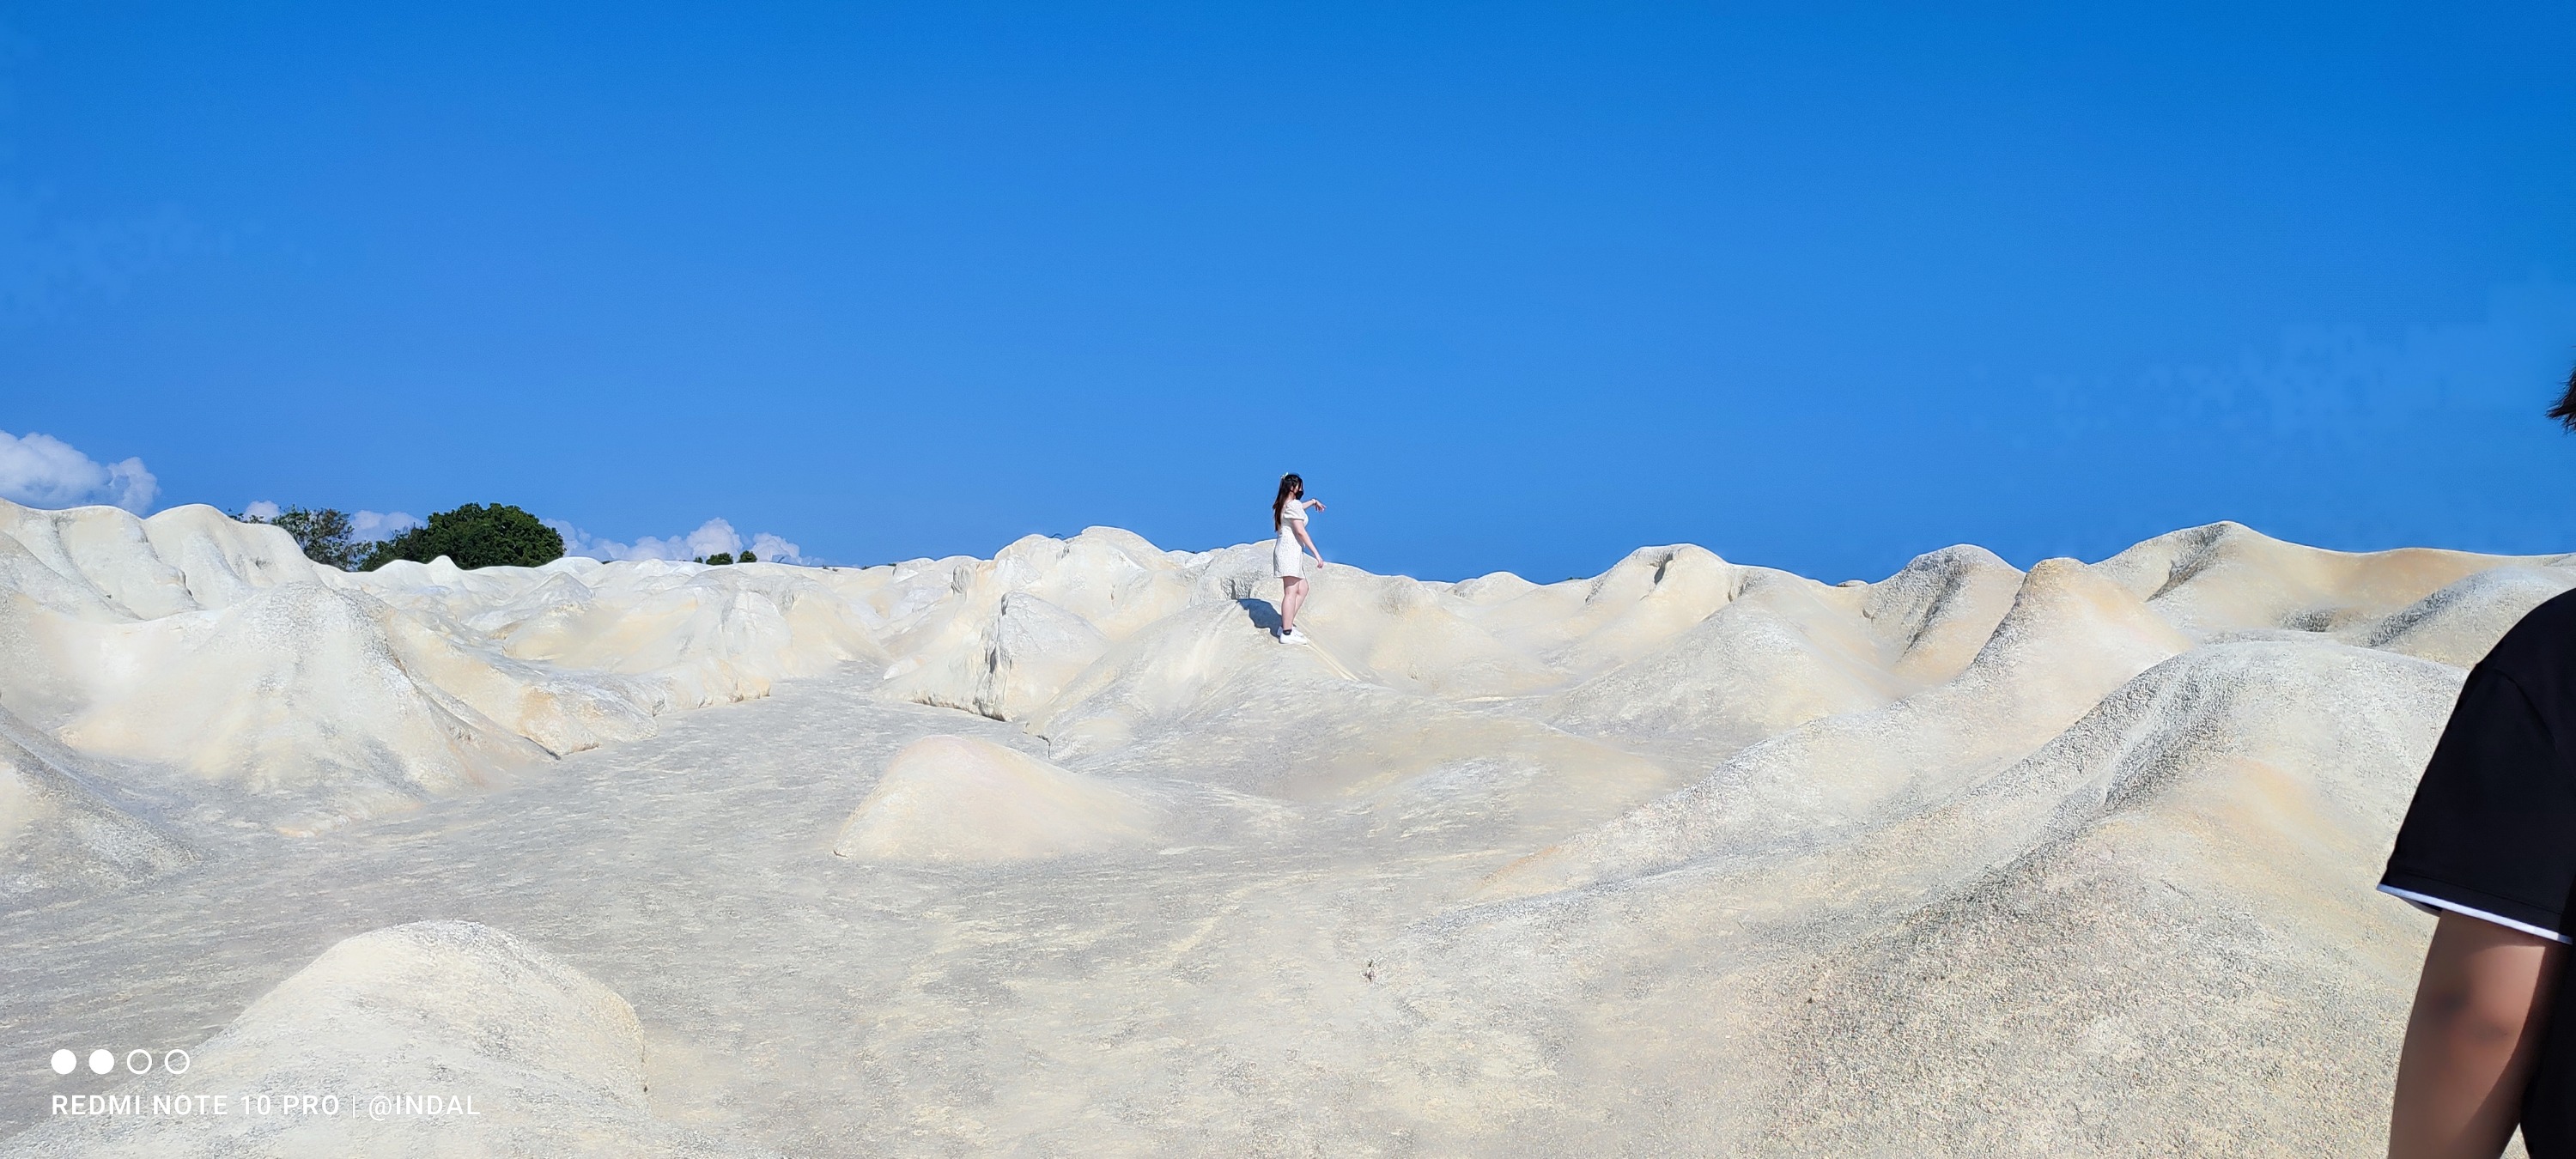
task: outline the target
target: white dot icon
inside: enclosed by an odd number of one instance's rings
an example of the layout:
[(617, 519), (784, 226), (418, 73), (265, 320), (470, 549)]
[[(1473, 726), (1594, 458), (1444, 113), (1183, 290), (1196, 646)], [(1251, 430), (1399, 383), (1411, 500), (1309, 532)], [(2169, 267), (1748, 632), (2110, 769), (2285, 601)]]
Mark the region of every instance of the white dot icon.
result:
[(59, 1075), (68, 1075), (78, 1066), (77, 1055), (70, 1049), (59, 1049), (52, 1054), (51, 1063), (53, 1071)]
[(103, 1075), (110, 1073), (116, 1065), (116, 1058), (111, 1051), (104, 1049), (95, 1049), (89, 1057), (89, 1066), (93, 1073)]

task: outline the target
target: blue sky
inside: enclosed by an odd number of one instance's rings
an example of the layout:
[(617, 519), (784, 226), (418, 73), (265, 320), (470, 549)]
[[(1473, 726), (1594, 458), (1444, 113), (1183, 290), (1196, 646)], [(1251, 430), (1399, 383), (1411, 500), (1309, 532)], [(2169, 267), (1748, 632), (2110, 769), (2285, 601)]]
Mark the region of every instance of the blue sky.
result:
[(2165, 5), (2119, 14), (1997, 6), (1937, 17), (1918, 6), (557, 5), (0, 5), (0, 430), (75, 450), (103, 498), (128, 459), (158, 482), (152, 504), (281, 502), (420, 513), (469, 501), (509, 501), (620, 542), (681, 535), (715, 517), (843, 564), (992, 549), (1021, 534), (1117, 523), (1171, 546), (1210, 547), (1264, 536), (1271, 481), (1293, 468), (1333, 507), (1314, 526), (1328, 558), (1440, 579), (1510, 568), (1544, 581), (1597, 571), (1637, 544), (1679, 541), (1829, 579), (1882, 576), (1916, 553), (1965, 540), (2013, 558), (2099, 557), (2153, 533), (2225, 517), (2324, 546), (2576, 550), (2576, 442), (2538, 417), (2576, 352), (2576, 11), (2562, 5)]

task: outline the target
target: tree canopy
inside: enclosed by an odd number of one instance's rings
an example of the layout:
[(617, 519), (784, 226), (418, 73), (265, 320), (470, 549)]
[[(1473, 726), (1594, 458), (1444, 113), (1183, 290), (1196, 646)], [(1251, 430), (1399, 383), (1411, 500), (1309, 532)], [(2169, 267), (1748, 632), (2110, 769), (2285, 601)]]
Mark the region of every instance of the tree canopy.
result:
[(524, 510), (512, 505), (469, 504), (430, 515), (425, 525), (375, 545), (363, 563), (369, 571), (396, 560), (430, 561), (442, 555), (466, 569), (496, 566), (538, 566), (564, 556), (562, 535)]
[(353, 540), (353, 524), (350, 516), (334, 508), (312, 509), (291, 506), (270, 519), (247, 514), (235, 516), (246, 522), (271, 524), (289, 532), (306, 558), (313, 562), (345, 570), (354, 569), (365, 555), (367, 546)]

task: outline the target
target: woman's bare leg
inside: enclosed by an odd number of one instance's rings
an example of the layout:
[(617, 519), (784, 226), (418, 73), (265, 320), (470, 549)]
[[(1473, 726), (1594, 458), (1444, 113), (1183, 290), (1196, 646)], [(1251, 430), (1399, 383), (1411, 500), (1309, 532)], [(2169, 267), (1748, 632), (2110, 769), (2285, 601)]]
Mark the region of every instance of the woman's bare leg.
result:
[(1281, 607), (1281, 631), (1283, 635), (1293, 632), (1297, 612), (1304, 602), (1306, 583), (1301, 577), (1283, 577), (1283, 595)]

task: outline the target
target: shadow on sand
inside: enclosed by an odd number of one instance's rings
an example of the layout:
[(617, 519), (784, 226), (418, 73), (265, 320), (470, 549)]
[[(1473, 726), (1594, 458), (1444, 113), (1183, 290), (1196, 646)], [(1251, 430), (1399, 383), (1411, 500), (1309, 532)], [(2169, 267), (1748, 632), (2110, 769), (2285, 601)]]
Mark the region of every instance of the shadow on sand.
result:
[(1281, 616), (1276, 604), (1268, 600), (1244, 598), (1235, 601), (1245, 610), (1253, 625), (1275, 635), (1281, 624)]

